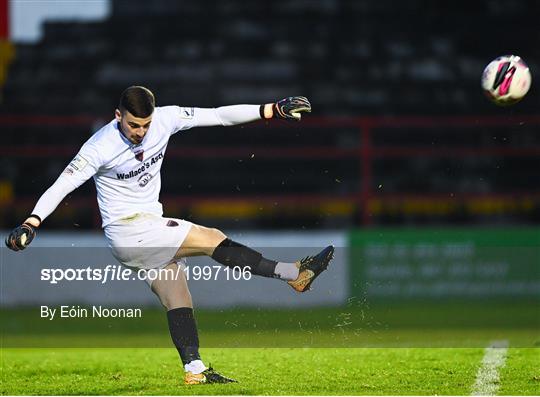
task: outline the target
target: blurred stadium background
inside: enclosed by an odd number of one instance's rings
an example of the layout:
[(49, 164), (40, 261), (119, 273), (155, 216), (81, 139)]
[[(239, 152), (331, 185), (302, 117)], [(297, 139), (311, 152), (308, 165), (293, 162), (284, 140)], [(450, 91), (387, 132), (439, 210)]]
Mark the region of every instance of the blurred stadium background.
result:
[[(274, 3), (233, 1), (108, 1), (53, 2), (47, 8), (51, 18), (43, 20), (37, 37), (10, 42), (8, 18), (2, 24), (1, 102), (0, 121), (5, 130), (1, 147), (0, 202), (0, 227), (10, 228), (28, 214), (39, 194), (52, 183), (83, 142), (101, 125), (110, 119), (121, 91), (130, 84), (143, 84), (155, 91), (158, 103), (206, 107), (238, 103), (261, 103), (296, 94), (309, 96), (315, 113), (301, 124), (260, 123), (240, 128), (195, 130), (174, 138), (164, 164), (162, 198), (168, 214), (230, 229), (323, 229), (415, 225), (531, 225), (540, 222), (540, 153), (538, 93), (534, 85), (525, 101), (507, 110), (488, 103), (479, 89), (480, 72), (491, 59), (503, 53), (519, 53), (535, 74), (540, 62), (535, 15), (540, 5), (535, 1), (488, 0), (444, 3), (415, 0), (397, 4), (391, 1), (301, 0)], [(47, 222), (47, 229), (98, 228), (100, 223), (91, 182), (72, 195)], [(2, 0), (3, 15), (30, 20), (40, 3)]]
[[(142, 84), (154, 90), (159, 104), (210, 107), (239, 103), (264, 103), (290, 95), (306, 95), (312, 101), (314, 113), (298, 125), (271, 121), (231, 128), (196, 129), (172, 138), (163, 168), (162, 200), (166, 215), (224, 229), (246, 243), (271, 250), (280, 249), (292, 258), (332, 241), (339, 247), (335, 269), (320, 280), (319, 291), (302, 298), (284, 294), (281, 285), (268, 286), (262, 279), (238, 289), (220, 285), (221, 299), (215, 300), (216, 285), (192, 288), (198, 307), (233, 307), (247, 305), (278, 307), (350, 305), (351, 300), (375, 304), (378, 300), (453, 299), (533, 302), (530, 314), (537, 315), (540, 292), (540, 135), (539, 96), (535, 76), (540, 67), (540, 32), (535, 21), (540, 8), (537, 1), (485, 0), (472, 2), (305, 0), (281, 2), (210, 1), (124, 1), (30, 2), (1, 0), (0, 124), (4, 129), (0, 151), (0, 229), (9, 230), (28, 215), (40, 194), (53, 182), (86, 139), (112, 116), (119, 94), (127, 85)], [(97, 297), (76, 283), (53, 291), (30, 272), (55, 261), (78, 256), (39, 247), (103, 247), (94, 186), (90, 181), (68, 197), (46, 221), (33, 251), (41, 260), (4, 252), (2, 306), (28, 305), (66, 300), (90, 304)], [(490, 60), (504, 53), (519, 54), (532, 69), (533, 86), (528, 96), (516, 106), (501, 109), (488, 102), (480, 90), (480, 72)], [(134, 292), (100, 294), (103, 303), (118, 304), (129, 301), (156, 306), (157, 300), (141, 285)], [(106, 259), (107, 252), (79, 252), (80, 261)], [(10, 282), (26, 275), (28, 290), (22, 291)]]
[[(204, 346), (484, 346), (493, 338), (509, 339), (514, 346), (531, 347), (540, 344), (540, 91), (539, 2), (523, 0), (431, 1), (352, 0), (224, 1), (115, 0), (38, 2), (19, 0), (0, 0), (0, 216), (2, 235), (23, 220), (88, 137), (112, 117), (121, 90), (132, 84), (145, 85), (155, 92), (158, 104), (209, 107), (240, 103), (265, 103), (291, 95), (306, 95), (312, 102), (314, 113), (300, 123), (261, 122), (239, 127), (190, 130), (171, 139), (162, 171), (162, 200), (166, 215), (220, 228), (269, 254), (293, 260), (331, 242), (338, 247), (335, 263), (318, 281), (314, 292), (297, 297), (280, 283), (255, 279), (238, 287), (219, 283), (193, 282), (191, 287), (200, 322)], [(45, 223), (32, 247), (20, 256), (2, 248), (2, 332), (4, 346), (169, 346), (164, 317), (158, 308), (151, 309), (143, 322), (42, 322), (36, 314), (40, 304), (91, 304), (156, 306), (158, 302), (143, 283), (120, 289), (115, 283), (99, 286), (74, 282), (55, 287), (39, 280), (40, 267), (116, 263), (105, 248), (92, 181), (68, 196)], [(479, 85), (482, 70), (495, 56), (517, 53), (529, 64), (533, 78), (531, 90), (523, 102), (508, 108), (495, 107), (483, 95)], [(411, 394), (431, 394), (431, 389), (412, 389)], [(455, 329), (468, 327), (478, 333), (455, 333)], [(450, 388), (449, 394), (463, 394), (463, 390)]]

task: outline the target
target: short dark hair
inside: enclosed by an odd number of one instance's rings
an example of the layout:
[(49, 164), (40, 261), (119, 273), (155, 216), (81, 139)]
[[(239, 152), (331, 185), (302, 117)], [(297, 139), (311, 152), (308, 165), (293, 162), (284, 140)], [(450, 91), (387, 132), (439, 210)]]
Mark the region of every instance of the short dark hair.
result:
[(155, 105), (155, 98), (152, 92), (148, 89), (142, 86), (131, 86), (125, 89), (121, 95), (119, 103), (119, 110), (123, 113), (128, 110), (134, 117), (143, 118), (149, 117), (153, 113)]

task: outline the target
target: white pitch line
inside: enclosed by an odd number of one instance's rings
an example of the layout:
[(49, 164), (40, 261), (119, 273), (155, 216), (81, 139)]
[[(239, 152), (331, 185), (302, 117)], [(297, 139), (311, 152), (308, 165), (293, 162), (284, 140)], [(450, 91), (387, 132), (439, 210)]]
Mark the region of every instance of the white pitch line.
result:
[(499, 387), (499, 369), (505, 367), (508, 345), (508, 340), (502, 340), (500, 341), (494, 341), (486, 348), (481, 367), (479, 368), (471, 395), (480, 396), (490, 395), (491, 396), (496, 395)]

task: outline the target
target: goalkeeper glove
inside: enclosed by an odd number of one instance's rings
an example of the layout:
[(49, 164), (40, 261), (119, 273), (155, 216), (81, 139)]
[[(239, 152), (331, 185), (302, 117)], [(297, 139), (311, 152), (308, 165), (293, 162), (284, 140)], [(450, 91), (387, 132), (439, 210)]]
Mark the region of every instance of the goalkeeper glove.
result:
[(301, 112), (311, 112), (311, 105), (308, 99), (303, 96), (291, 96), (272, 104), (261, 105), (261, 117), (265, 119), (276, 118), (290, 120), (301, 121)]
[(14, 251), (24, 250), (32, 241), (36, 235), (36, 230), (38, 226), (35, 226), (29, 223), (29, 219), (33, 218), (37, 219), (40, 224), (42, 222), (37, 215), (31, 215), (23, 224), (19, 226), (12, 230), (5, 240), (5, 243), (7, 247)]

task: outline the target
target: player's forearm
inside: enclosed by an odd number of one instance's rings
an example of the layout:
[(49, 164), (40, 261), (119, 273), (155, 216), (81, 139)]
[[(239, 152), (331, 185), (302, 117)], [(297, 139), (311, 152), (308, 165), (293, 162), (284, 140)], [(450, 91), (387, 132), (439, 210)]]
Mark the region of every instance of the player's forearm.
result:
[(232, 105), (209, 109), (199, 108), (196, 109), (197, 117), (195, 126), (228, 126), (241, 124), (263, 119), (269, 119), (273, 118), (298, 121), (301, 121), (301, 113), (306, 112), (311, 112), (311, 105), (306, 97), (300, 96), (294, 96), (285, 98), (275, 103), (270, 103), (259, 105)]
[(25, 221), (36, 227), (47, 217), (52, 213), (64, 198), (76, 188), (68, 181), (66, 177), (62, 174), (50, 188), (41, 196), (32, 212), (33, 215), (37, 215), (40, 219), (31, 216)]
[(231, 105), (229, 106), (225, 106), (209, 109), (200, 108), (196, 110), (198, 117), (198, 126), (204, 127), (205, 126), (228, 126), (242, 124), (255, 121), (261, 119), (260, 112), (260, 105)]

